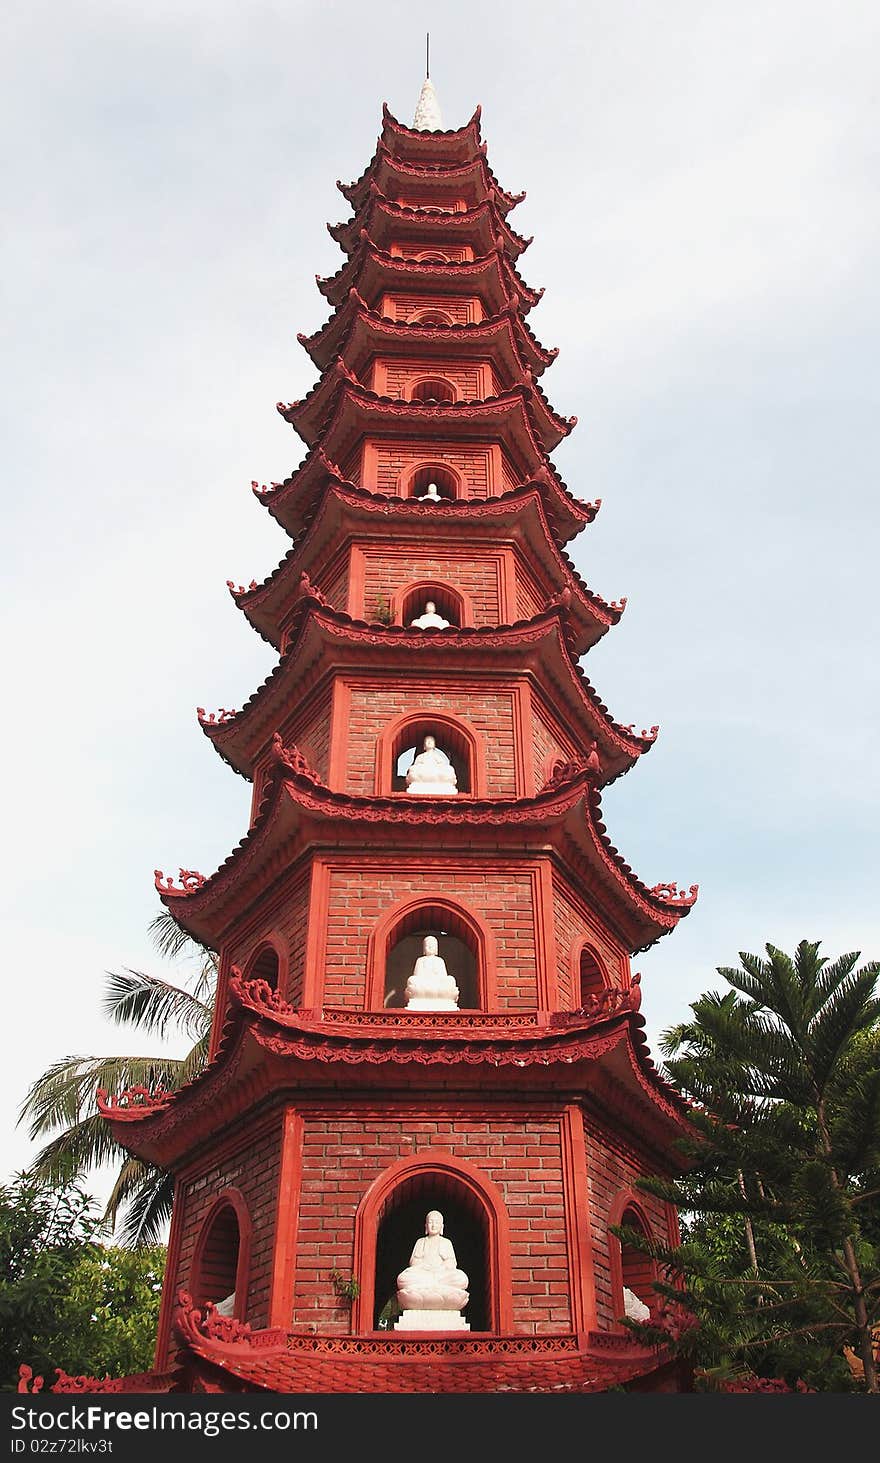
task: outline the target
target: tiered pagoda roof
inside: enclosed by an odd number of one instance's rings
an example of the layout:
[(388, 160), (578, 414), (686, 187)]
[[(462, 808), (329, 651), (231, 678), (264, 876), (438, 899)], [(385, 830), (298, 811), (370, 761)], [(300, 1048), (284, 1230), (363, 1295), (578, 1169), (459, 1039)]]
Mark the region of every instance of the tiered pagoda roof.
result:
[[(298, 338), (321, 374), (304, 399), (277, 408), (309, 448), (303, 463), (283, 481), (254, 492), (293, 540), (288, 554), (263, 581), (229, 590), (249, 622), (280, 653), (276, 667), (238, 711), (198, 712), (204, 733), (231, 767), (257, 784), (249, 831), (210, 877), (182, 868), (179, 883), (156, 870), (156, 890), (182, 930), (224, 954), (211, 1060), (177, 1092), (99, 1094), (100, 1108), (120, 1142), (139, 1159), (178, 1170), (245, 1116), (304, 1094), (310, 1103), (393, 1092), (474, 1102), (490, 1088), (493, 1103), (568, 1103), (676, 1169), (674, 1145), (688, 1129), (687, 1107), (650, 1061), (629, 955), (649, 947), (688, 914), (698, 890), (643, 883), (610, 841), (603, 822), (599, 790), (631, 769), (658, 734), (617, 723), (588, 680), (578, 661), (620, 618), (626, 601), (608, 602), (582, 580), (562, 546), (594, 518), (599, 506), (573, 497), (548, 457), (577, 422), (556, 412), (537, 380), (555, 358), (524, 321), (541, 295), (522, 280), (515, 265), (530, 241), (512, 229), (507, 217), (524, 196), (505, 191), (488, 166), (478, 110), (463, 128), (444, 130), (428, 83), (417, 113), (429, 122), (408, 129), (385, 108), (375, 155), (357, 181), (338, 185), (354, 216), (328, 228), (348, 258), (336, 275), (317, 283), (335, 311), (320, 329)], [(525, 1009), (521, 993), (499, 1008), (425, 1011), (328, 1004), (297, 989), (300, 1006), (235, 964), (234, 942), (265, 898), (281, 909), (292, 873), (329, 851), (343, 869), (375, 848), (413, 864), (430, 841), (436, 873), (448, 854), (483, 877), (494, 860), (535, 868), (577, 895), (620, 956), (619, 981), (570, 1010)], [(666, 1352), (574, 1322), (570, 1333), (437, 1340), (304, 1334), (302, 1327), (253, 1329), (179, 1293), (175, 1312), (176, 1362), (161, 1382), (210, 1390), (323, 1391), (585, 1392), (660, 1386), (676, 1366)], [(513, 784), (524, 796), (462, 792), (447, 796), (352, 792), (322, 779), (283, 729), (343, 679), (406, 688), (419, 676), (435, 695), (454, 682), (523, 698), (548, 738)], [(456, 546), (457, 564), (503, 542), (509, 584), (497, 588), (498, 615), (522, 612), (512, 623), (451, 624), (431, 630), (360, 617), (338, 606), (368, 606), (365, 589), (317, 587), (347, 555), (423, 543)], [(491, 449), (495, 466), (454, 499), (422, 502), (409, 474), (451, 459), (453, 448), (463, 459)], [(417, 399), (413, 371), (425, 365), (473, 381), (455, 400)], [(469, 321), (393, 318), (394, 310), (441, 295)], [(580, 753), (567, 761), (557, 756), (551, 725)], [(549, 1006), (563, 976), (534, 977)], [(391, 462), (372, 482), (367, 447)]]

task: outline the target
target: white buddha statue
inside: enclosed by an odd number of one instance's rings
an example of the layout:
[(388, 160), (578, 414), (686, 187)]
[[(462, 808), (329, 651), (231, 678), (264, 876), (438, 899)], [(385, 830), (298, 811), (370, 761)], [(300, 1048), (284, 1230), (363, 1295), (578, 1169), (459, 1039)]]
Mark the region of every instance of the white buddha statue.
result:
[(452, 1242), (443, 1235), (443, 1215), (438, 1211), (430, 1211), (426, 1217), (424, 1235), (417, 1240), (413, 1248), (408, 1267), (397, 1276), (397, 1300), (402, 1312), (394, 1329), (413, 1330), (470, 1330), (461, 1313), (469, 1300), (467, 1275), (458, 1268)]
[(624, 1287), (623, 1291), (624, 1305), (624, 1313), (627, 1318), (639, 1322), (647, 1321), (650, 1317), (650, 1309), (629, 1287)]
[(437, 613), (435, 601), (427, 601), (422, 615), (410, 622), (411, 627), (426, 629), (431, 628), (448, 628), (451, 623)]
[(436, 483), (432, 482), (427, 485), (426, 491), (423, 495), (418, 495), (418, 501), (424, 501), (437, 503), (443, 501)]
[(424, 739), (422, 752), (417, 755), (406, 772), (406, 790), (409, 794), (444, 796), (457, 795), (457, 774), (446, 753), (437, 747), (435, 739), (432, 735), (427, 735)]
[(404, 993), (408, 1010), (438, 1011), (458, 1011), (459, 989), (454, 979), (448, 972), (445, 961), (439, 954), (438, 941), (434, 935), (424, 937), (422, 948), (423, 953), (416, 960), (411, 974), (407, 981)]

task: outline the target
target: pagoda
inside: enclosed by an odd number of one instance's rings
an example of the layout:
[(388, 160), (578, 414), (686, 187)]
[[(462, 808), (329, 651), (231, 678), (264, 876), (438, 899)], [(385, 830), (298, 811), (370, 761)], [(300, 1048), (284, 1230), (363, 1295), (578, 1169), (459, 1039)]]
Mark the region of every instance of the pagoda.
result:
[[(291, 540), (286, 556), (264, 582), (230, 587), (233, 603), (278, 654), (277, 667), (239, 710), (199, 715), (212, 748), (254, 786), (249, 829), (215, 874), (155, 875), (161, 899), (181, 928), (217, 952), (220, 967), (208, 1065), (180, 1091), (100, 1095), (101, 1110), (128, 1151), (174, 1173), (175, 1197), (154, 1373), (125, 1388), (291, 1393), (675, 1390), (684, 1385), (676, 1362), (622, 1321), (662, 1315), (650, 1260), (612, 1235), (620, 1223), (675, 1243), (675, 1210), (636, 1189), (639, 1176), (680, 1172), (675, 1145), (688, 1126), (685, 1106), (651, 1064), (631, 961), (687, 915), (697, 891), (644, 885), (607, 838), (600, 793), (651, 748), (657, 733), (617, 723), (581, 669), (580, 659), (620, 619), (625, 602), (608, 602), (579, 576), (565, 548), (600, 508), (568, 491), (549, 456), (576, 423), (555, 411), (539, 383), (554, 358), (527, 324), (540, 295), (519, 274), (527, 243), (509, 221), (523, 195), (506, 192), (489, 168), (478, 109), (466, 126), (444, 131), (432, 83), (425, 82), (412, 128), (384, 112), (375, 154), (358, 181), (339, 187), (352, 216), (329, 230), (346, 258), (337, 273), (317, 282), (333, 311), (323, 327), (300, 340), (320, 375), (306, 397), (277, 407), (308, 450), (287, 480), (253, 490)], [(413, 1305), (399, 1275), (421, 1275), (418, 1240), (442, 1216), (442, 1238), (468, 1297)]]

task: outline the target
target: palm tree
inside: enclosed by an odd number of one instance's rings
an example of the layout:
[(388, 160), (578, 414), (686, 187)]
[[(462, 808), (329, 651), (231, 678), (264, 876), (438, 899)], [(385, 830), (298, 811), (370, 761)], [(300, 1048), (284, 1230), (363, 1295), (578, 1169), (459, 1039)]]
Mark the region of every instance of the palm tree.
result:
[[(766, 959), (740, 952), (741, 967), (718, 969), (733, 990), (705, 995), (692, 1005), (693, 1019), (670, 1029), (662, 1039), (669, 1077), (697, 1104), (692, 1117), (701, 1137), (691, 1151), (698, 1164), (680, 1183), (648, 1181), (644, 1186), (703, 1216), (736, 1215), (749, 1222), (750, 1274), (735, 1281), (742, 1294), (764, 1295), (764, 1316), (784, 1335), (784, 1313), (793, 1311), (801, 1272), (804, 1293), (796, 1297), (802, 1313), (788, 1335), (822, 1334), (853, 1346), (863, 1362), (866, 1391), (879, 1390), (871, 1334), (880, 1313), (880, 1267), (870, 1231), (871, 1199), (876, 1206), (876, 1173), (880, 1157), (880, 1003), (875, 990), (880, 963), (872, 962), (857, 970), (858, 952), (831, 959), (819, 955), (819, 942), (801, 941), (793, 958), (768, 943)], [(770, 1241), (781, 1235), (792, 1266), (779, 1250), (760, 1277), (752, 1221), (760, 1224)]]
[(183, 987), (137, 970), (109, 971), (102, 1009), (114, 1022), (164, 1037), (174, 1026), (193, 1042), (184, 1058), (124, 1056), (68, 1056), (53, 1064), (33, 1083), (21, 1107), (19, 1122), (28, 1122), (32, 1140), (56, 1133), (37, 1155), (29, 1171), (32, 1176), (57, 1185), (98, 1166), (118, 1163), (118, 1172), (104, 1215), (126, 1246), (156, 1244), (170, 1215), (173, 1186), (171, 1176), (154, 1164), (132, 1156), (113, 1138), (109, 1123), (96, 1112), (96, 1092), (100, 1087), (114, 1093), (136, 1085), (173, 1091), (196, 1076), (206, 1063), (217, 968), (216, 955), (180, 930), (167, 911), (161, 911), (149, 925), (158, 953), (169, 958), (198, 952), (200, 965)]

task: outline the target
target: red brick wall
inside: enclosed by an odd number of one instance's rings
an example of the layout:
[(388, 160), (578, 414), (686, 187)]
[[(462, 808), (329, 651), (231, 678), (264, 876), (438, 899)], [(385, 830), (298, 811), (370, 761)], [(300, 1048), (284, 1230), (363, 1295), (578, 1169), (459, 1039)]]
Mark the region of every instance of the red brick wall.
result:
[(532, 734), (533, 738), (533, 752), (536, 782), (538, 789), (543, 785), (555, 760), (569, 761), (579, 755), (579, 749), (559, 729), (553, 730), (537, 698), (533, 698)]
[[(280, 729), (286, 745), (296, 745), (322, 779), (326, 781), (329, 769), (330, 712), (331, 692), (329, 687), (296, 708), (291, 716)], [(261, 754), (254, 767), (252, 810), (252, 822), (259, 808), (266, 779), (269, 761), (268, 747)]]
[(533, 577), (526, 568), (521, 558), (517, 556), (515, 576), (516, 580), (517, 604), (518, 617), (525, 619), (532, 617), (545, 609), (548, 596), (539, 586)]
[(280, 1166), (281, 1119), (279, 1115), (268, 1128), (261, 1128), (256, 1136), (252, 1131), (242, 1138), (241, 1145), (227, 1156), (210, 1162), (183, 1184), (174, 1221), (181, 1224), (181, 1245), (174, 1287), (189, 1288), (196, 1244), (202, 1223), (221, 1192), (229, 1187), (239, 1189), (247, 1204), (252, 1227), (248, 1297), (246, 1318), (255, 1328), (267, 1326), (269, 1290), (273, 1259), (275, 1216)]
[(233, 963), (246, 971), (255, 952), (268, 936), (273, 935), (287, 953), (288, 971), (286, 980), (282, 980), (278, 994), (295, 1006), (301, 1005), (307, 931), (307, 917), (310, 883), (310, 865), (302, 864), (294, 870), (281, 889), (276, 891), (249, 920), (246, 929), (240, 929), (223, 952)]
[(365, 603), (368, 619), (380, 595), (390, 602), (392, 595), (399, 589), (417, 580), (439, 580), (470, 596), (475, 626), (500, 624), (498, 567), (495, 557), (488, 551), (476, 557), (462, 558), (423, 547), (419, 550), (412, 546), (397, 550), (365, 549)]
[(352, 685), (350, 711), (347, 717), (346, 738), (347, 750), (345, 791), (371, 796), (375, 790), (376, 749), (382, 731), (401, 714), (435, 711), (461, 715), (471, 728), (482, 737), (489, 795), (512, 796), (516, 791), (514, 753), (514, 716), (513, 693), (502, 689), (477, 693), (471, 681), (447, 681), (438, 689), (438, 680), (415, 679), (408, 681), (372, 682)]
[(617, 944), (590, 918), (580, 901), (570, 894), (559, 880), (554, 879), (553, 889), (557, 976), (561, 1009), (574, 1009), (580, 1004), (577, 972), (572, 976), (573, 967), (586, 941), (601, 955), (611, 980), (622, 981), (626, 968), (626, 956)]
[(347, 606), (349, 571), (349, 557), (345, 551), (336, 556), (330, 565), (317, 576), (316, 583), (332, 606), (338, 610), (345, 611)]
[(442, 196), (438, 197), (437, 190), (428, 188), (421, 189), (407, 188), (398, 192), (395, 201), (402, 206), (415, 209), (428, 208), (453, 213), (459, 213), (465, 211), (466, 206), (463, 198), (456, 199)]
[[(456, 388), (458, 400), (480, 399), (483, 395), (481, 363), (440, 362), (418, 366), (411, 360), (376, 362), (374, 366), (374, 388), (379, 394), (397, 399), (410, 399), (410, 383), (415, 379), (433, 376), (447, 380)], [(486, 368), (491, 384), (486, 394), (497, 394), (498, 385), (490, 366)]]
[(503, 492), (518, 486), (521, 480), (521, 474), (517, 473), (504, 454), (502, 454), (502, 468)]
[[(314, 1327), (320, 1332), (349, 1333), (351, 1324), (348, 1306), (341, 1308), (328, 1277), (334, 1266), (349, 1275), (353, 1262), (355, 1213), (368, 1187), (396, 1160), (426, 1148), (441, 1148), (471, 1163), (501, 1190), (509, 1217), (515, 1330), (523, 1335), (563, 1332), (571, 1327), (559, 1121), (553, 1118), (494, 1115), (491, 1120), (438, 1113), (427, 1119), (348, 1113), (343, 1115), (305, 1116), (303, 1162), (293, 1326)], [(409, 1257), (403, 1254), (400, 1269)]]
[(325, 969), (324, 1005), (363, 1008), (365, 1003), (368, 939), (384, 914), (409, 896), (429, 900), (434, 895), (458, 902), (488, 925), (493, 936), (497, 958), (497, 1005), (504, 1010), (533, 1010), (538, 1003), (532, 883), (528, 870), (463, 868), (435, 855), (415, 858), (403, 854), (392, 863), (363, 867), (363, 860), (334, 863), (330, 878)]
[(487, 496), (489, 481), (489, 449), (478, 447), (445, 445), (429, 442), (411, 444), (402, 442), (383, 442), (378, 444), (376, 482), (362, 484), (371, 490), (390, 495), (403, 495), (399, 483), (401, 476), (420, 462), (428, 461), (448, 464), (464, 481), (471, 496)]
[[(619, 1315), (612, 1298), (608, 1217), (613, 1204), (622, 1191), (634, 1188), (635, 1179), (657, 1171), (656, 1163), (642, 1162), (622, 1148), (612, 1144), (607, 1138), (588, 1124), (587, 1129), (587, 1164), (598, 1325), (603, 1328), (613, 1326)], [(663, 1201), (650, 1195), (641, 1195), (639, 1202), (650, 1223), (654, 1237), (663, 1241), (668, 1239), (666, 1208)]]
[(454, 296), (430, 293), (432, 294), (396, 295), (390, 297), (393, 311), (393, 318), (398, 321), (406, 321), (413, 315), (428, 309), (442, 310), (453, 323), (465, 324), (476, 318), (474, 314), (474, 299), (466, 296)]
[(331, 692), (328, 687), (319, 697), (311, 700), (304, 709), (298, 709), (281, 727), (285, 745), (295, 744), (306, 757), (311, 765), (321, 778), (326, 780), (329, 768), (330, 716)]
[[(443, 256), (450, 261), (467, 262), (472, 258), (472, 251), (469, 245), (456, 245), (444, 242), (442, 246), (430, 246), (430, 252)], [(392, 245), (390, 251), (393, 255), (407, 259), (414, 258), (428, 251), (428, 246), (422, 242), (398, 241)]]

